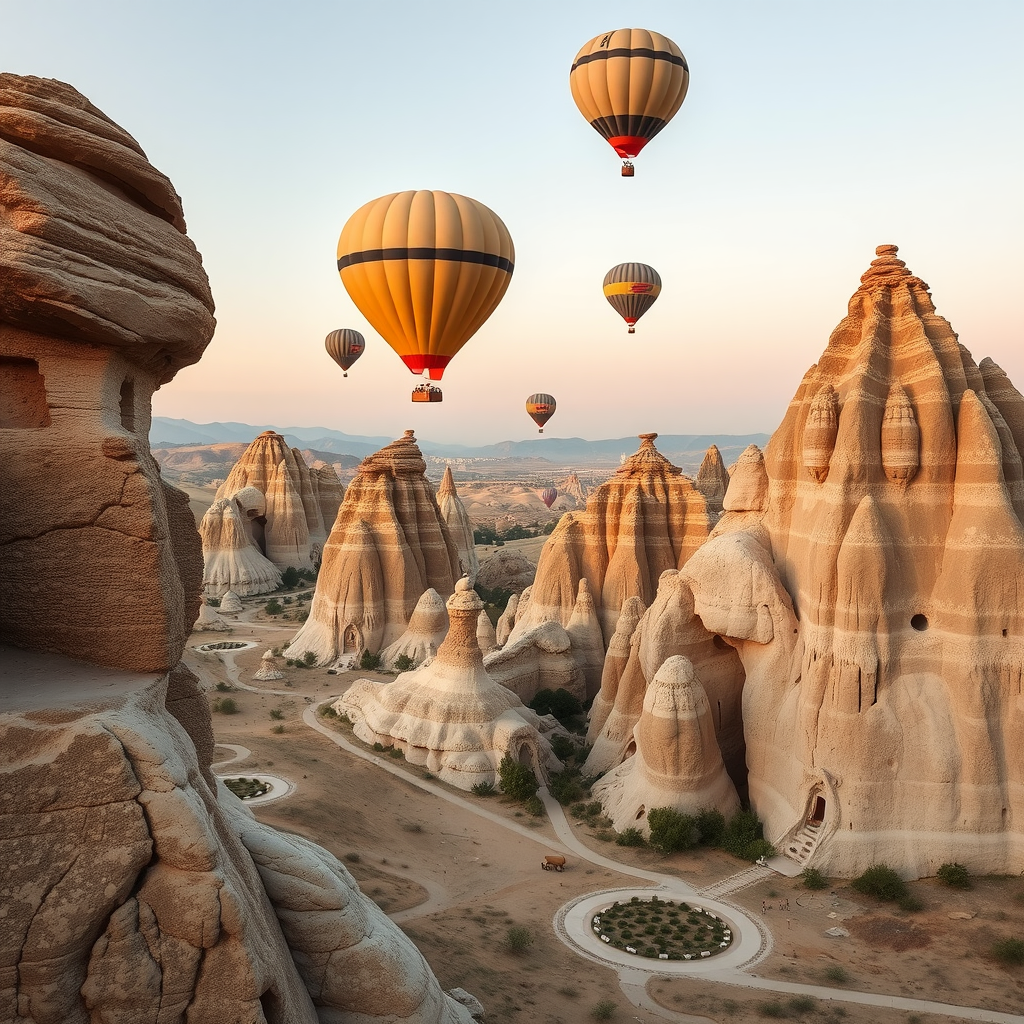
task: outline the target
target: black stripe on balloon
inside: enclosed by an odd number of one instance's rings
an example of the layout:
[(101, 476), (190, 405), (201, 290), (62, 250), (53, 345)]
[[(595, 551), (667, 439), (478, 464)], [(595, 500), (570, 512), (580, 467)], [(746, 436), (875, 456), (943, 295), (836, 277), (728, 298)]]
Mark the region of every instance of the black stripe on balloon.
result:
[(338, 271), (352, 265), (387, 260), (423, 259), (470, 263), (494, 267), (511, 274), (515, 265), (507, 258), (496, 254), (477, 251), (448, 248), (420, 247), (393, 247), (367, 250), (347, 254), (337, 260)]
[(676, 55), (668, 51), (662, 51), (649, 48), (636, 48), (620, 47), (602, 50), (581, 56), (572, 66), (570, 74), (580, 66), (598, 60), (608, 59), (614, 57), (639, 57), (667, 61), (688, 71), (688, 66), (684, 57)]
[(624, 114), (598, 118), (589, 123), (606, 139), (621, 137), (637, 137), (650, 140), (664, 128), (667, 122), (663, 119), (646, 115)]

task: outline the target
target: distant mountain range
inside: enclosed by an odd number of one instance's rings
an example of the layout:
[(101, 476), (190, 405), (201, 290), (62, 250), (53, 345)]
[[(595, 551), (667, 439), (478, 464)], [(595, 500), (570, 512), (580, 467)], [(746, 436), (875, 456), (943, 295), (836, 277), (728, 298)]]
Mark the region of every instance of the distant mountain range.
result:
[[(395, 439), (391, 437), (352, 435), (322, 427), (279, 427), (272, 425), (252, 425), (234, 422), (198, 424), (184, 419), (154, 417), (150, 434), (151, 447), (196, 446), (235, 442), (247, 443), (264, 430), (273, 430), (283, 435), (293, 447), (364, 458)], [(578, 467), (617, 464), (623, 454), (632, 454), (638, 447), (637, 437), (592, 440), (549, 437), (479, 446), (440, 443), (418, 438), (417, 443), (425, 455), (444, 459), (543, 460), (553, 466)], [(692, 473), (709, 446), (717, 445), (727, 465), (733, 462), (748, 445), (755, 444), (763, 448), (769, 437), (767, 433), (742, 435), (713, 434), (697, 435), (659, 435), (656, 443), (659, 451), (686, 471)]]

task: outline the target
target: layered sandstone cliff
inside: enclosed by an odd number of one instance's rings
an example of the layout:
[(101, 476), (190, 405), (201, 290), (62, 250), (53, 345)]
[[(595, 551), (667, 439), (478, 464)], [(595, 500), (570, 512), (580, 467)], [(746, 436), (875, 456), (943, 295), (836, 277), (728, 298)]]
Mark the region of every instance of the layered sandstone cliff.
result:
[(407, 627), (415, 607), (424, 592), (431, 588), (445, 599), (453, 593), (455, 582), (461, 576), (458, 551), (438, 506), (433, 488), (425, 475), (426, 466), (411, 430), (404, 436), (362, 461), (359, 472), (347, 490), (326, 547), (308, 620), (290, 644), (289, 653), (296, 656), (312, 650), (321, 664), (334, 662), (367, 649), (375, 653), (399, 639)]
[(475, 583), (479, 567), (473, 536), (473, 528), (467, 511), (456, 490), (450, 466), (447, 466), (436, 495), (440, 513), (446, 524), (457, 549), (460, 566), (463, 573), (467, 575), (471, 585)]

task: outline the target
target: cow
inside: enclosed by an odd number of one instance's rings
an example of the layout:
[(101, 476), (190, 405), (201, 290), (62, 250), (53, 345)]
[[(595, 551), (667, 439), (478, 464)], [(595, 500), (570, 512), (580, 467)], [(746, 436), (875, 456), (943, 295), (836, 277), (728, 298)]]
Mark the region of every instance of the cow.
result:
[(541, 866), (543, 870), (550, 870), (563, 871), (566, 861), (566, 857), (559, 855), (546, 855), (541, 862)]

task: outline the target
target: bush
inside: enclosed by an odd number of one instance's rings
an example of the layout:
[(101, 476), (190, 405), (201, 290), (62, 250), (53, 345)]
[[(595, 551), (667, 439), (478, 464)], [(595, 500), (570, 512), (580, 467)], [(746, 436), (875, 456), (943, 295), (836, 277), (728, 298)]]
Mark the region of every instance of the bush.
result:
[(378, 741), (375, 741), (372, 745), (372, 749), (377, 752), (382, 752), (386, 749), (384, 745)]
[(329, 718), (338, 718), (338, 713), (334, 707), (330, 705), (327, 705), (322, 708), (320, 713), (322, 717)]
[(269, 712), (270, 718), (274, 720), (279, 720), (283, 719), (283, 710), (275, 708)]
[(563, 688), (553, 690), (546, 688), (539, 691), (529, 703), (529, 707), (539, 714), (544, 715), (550, 714), (563, 724), (574, 717), (583, 713), (583, 704), (572, 694)]
[(587, 795), (586, 788), (582, 785), (580, 770), (574, 767), (552, 775), (549, 782), (549, 792), (562, 805), (576, 804), (583, 796)]
[(395, 661), (394, 666), (398, 671), (403, 672), (408, 670), (414, 667), (415, 663), (413, 658), (406, 654), (400, 654)]
[(506, 754), (502, 759), (499, 766), (499, 777), (502, 791), (513, 800), (524, 801), (535, 795), (540, 786), (533, 771), (527, 766), (519, 763)]
[(1003, 963), (1010, 965), (1019, 965), (1024, 964), (1024, 940), (1016, 938), (1007, 938), (994, 943), (992, 950), (995, 957)]
[(375, 654), (366, 649), (364, 649), (361, 655), (359, 665), (362, 670), (376, 670), (380, 668), (381, 664), (381, 658), (379, 654)]
[(775, 852), (774, 847), (763, 838), (763, 825), (754, 812), (749, 810), (741, 810), (736, 813), (726, 826), (721, 843), (721, 848), (734, 855), (743, 859), (753, 861), (762, 856), (773, 856)]
[(535, 795), (528, 798), (525, 802), (525, 808), (528, 813), (535, 817), (539, 817), (544, 816), (545, 812), (544, 804), (538, 796)]
[(828, 980), (838, 984), (845, 984), (849, 979), (848, 973), (842, 965), (835, 964), (830, 966), (825, 969), (824, 976)]
[(221, 598), (217, 597), (206, 597), (206, 603), (209, 607), (216, 608), (220, 607), (221, 603)]
[(860, 876), (850, 883), (852, 888), (858, 892), (885, 901), (895, 902), (904, 898), (909, 894), (906, 884), (895, 871), (884, 864), (878, 864), (870, 867)]
[(617, 837), (615, 841), (617, 845), (629, 847), (641, 847), (646, 845), (646, 841), (640, 830), (634, 827), (630, 827), (623, 830)]
[(666, 807), (651, 809), (647, 816), (650, 829), (650, 845), (661, 853), (665, 854), (693, 848), (696, 844), (698, 835), (694, 817)]
[(802, 1014), (813, 1010), (817, 1007), (817, 1002), (813, 997), (805, 995), (800, 995), (790, 999), (787, 1004), (790, 1010), (798, 1014)]
[(472, 785), (471, 789), (472, 793), (478, 796), (490, 796), (495, 795), (497, 791), (493, 783), (489, 781), (483, 781)]
[(760, 1016), (772, 1018), (785, 1018), (787, 1015), (783, 1006), (778, 1000), (759, 1004), (758, 1008), (758, 1012)]
[(285, 732), (285, 728), (283, 724), (279, 724), (272, 727), (271, 732), (275, 734), (282, 734)]
[(302, 663), (307, 667), (314, 667), (317, 663), (317, 657), (314, 651), (305, 651), (302, 657)]
[(216, 684), (215, 689), (219, 692), (225, 693), (234, 691), (234, 687), (222, 681), (220, 681)]
[(286, 588), (292, 588), (298, 585), (302, 579), (297, 568), (293, 567), (287, 567), (282, 573), (282, 585)]
[(280, 615), (283, 611), (283, 606), (276, 598), (272, 598), (265, 604), (264, 609), (265, 613), (271, 615)]
[(532, 934), (528, 928), (521, 926), (512, 926), (507, 930), (504, 942), (505, 947), (508, 952), (518, 955), (524, 953), (532, 945), (534, 940)]
[(823, 890), (829, 886), (829, 881), (820, 871), (814, 868), (805, 868), (801, 874), (801, 876), (805, 888), (812, 890)]
[(393, 746), (388, 751), (389, 756), (396, 759), (404, 759), (404, 751), (400, 748)]
[(937, 878), (949, 887), (966, 890), (972, 888), (972, 882), (967, 868), (959, 863), (943, 863), (937, 871)]
[(615, 1002), (611, 1000), (602, 1000), (594, 1006), (590, 1012), (591, 1017), (596, 1020), (611, 1020), (616, 1013), (617, 1007)]
[(697, 812), (695, 822), (699, 835), (699, 844), (704, 846), (717, 847), (721, 845), (726, 829), (725, 819), (721, 812), (713, 808), (705, 808)]
[(239, 709), (236, 701), (232, 698), (224, 698), (214, 701), (212, 707), (212, 711), (224, 714), (233, 714), (238, 713)]
[(572, 740), (565, 736), (561, 735), (554, 735), (550, 741), (552, 749), (555, 755), (560, 761), (565, 762), (574, 756), (579, 748)]

